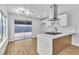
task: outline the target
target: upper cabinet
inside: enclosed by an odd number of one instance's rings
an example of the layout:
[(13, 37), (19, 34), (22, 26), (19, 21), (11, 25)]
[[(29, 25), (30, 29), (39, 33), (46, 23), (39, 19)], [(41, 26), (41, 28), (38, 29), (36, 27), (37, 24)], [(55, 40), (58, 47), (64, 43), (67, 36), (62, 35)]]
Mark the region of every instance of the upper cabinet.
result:
[(58, 19), (60, 19), (60, 25), (63, 26), (67, 26), (67, 13), (63, 13), (65, 14), (58, 15)]

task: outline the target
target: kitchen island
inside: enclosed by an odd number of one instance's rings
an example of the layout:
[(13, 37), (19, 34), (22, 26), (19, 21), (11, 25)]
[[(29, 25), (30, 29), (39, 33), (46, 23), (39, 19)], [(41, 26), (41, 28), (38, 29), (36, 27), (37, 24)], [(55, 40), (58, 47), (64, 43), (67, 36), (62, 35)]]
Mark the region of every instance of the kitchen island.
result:
[(59, 53), (67, 47), (67, 46), (72, 44), (72, 34), (76, 32), (73, 30), (69, 31), (71, 30), (67, 31), (64, 31), (60, 33), (62, 34), (53, 35), (42, 33), (44, 34), (38, 34), (37, 37), (37, 53), (40, 55), (55, 55)]

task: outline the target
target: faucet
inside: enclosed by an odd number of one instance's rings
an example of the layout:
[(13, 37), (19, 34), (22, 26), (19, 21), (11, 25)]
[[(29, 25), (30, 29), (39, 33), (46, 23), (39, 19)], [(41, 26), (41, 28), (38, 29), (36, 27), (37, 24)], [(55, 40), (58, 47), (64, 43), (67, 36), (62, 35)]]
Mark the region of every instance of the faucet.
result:
[(54, 30), (57, 31), (58, 31), (57, 27), (54, 27)]

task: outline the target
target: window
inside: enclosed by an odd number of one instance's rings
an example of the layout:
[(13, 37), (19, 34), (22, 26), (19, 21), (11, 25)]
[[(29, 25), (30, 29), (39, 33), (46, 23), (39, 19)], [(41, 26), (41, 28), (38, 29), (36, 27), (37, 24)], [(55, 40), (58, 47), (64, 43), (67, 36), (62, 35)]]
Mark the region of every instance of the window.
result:
[(0, 14), (0, 41), (1, 43), (2, 33), (2, 24), (1, 15), (1, 11)]
[(15, 20), (15, 40), (18, 40), (27, 38), (31, 38), (32, 34), (32, 22), (31, 21), (27, 21)]
[(4, 15), (2, 15), (2, 24), (3, 30), (2, 32), (3, 40), (6, 36), (6, 20)]
[(4, 39), (6, 38), (6, 18), (4, 14), (0, 11), (0, 42)]

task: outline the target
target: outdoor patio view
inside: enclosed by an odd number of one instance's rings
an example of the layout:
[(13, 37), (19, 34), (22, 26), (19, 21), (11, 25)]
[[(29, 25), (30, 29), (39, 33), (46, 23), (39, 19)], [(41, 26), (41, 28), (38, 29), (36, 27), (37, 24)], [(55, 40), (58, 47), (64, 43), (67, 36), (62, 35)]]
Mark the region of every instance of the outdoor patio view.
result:
[(32, 25), (31, 21), (20, 21), (16, 20), (15, 23), (15, 40), (26, 39), (27, 38), (31, 38), (32, 34)]

